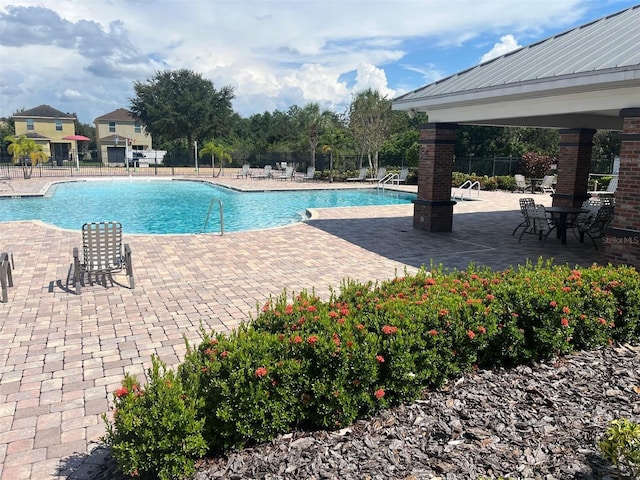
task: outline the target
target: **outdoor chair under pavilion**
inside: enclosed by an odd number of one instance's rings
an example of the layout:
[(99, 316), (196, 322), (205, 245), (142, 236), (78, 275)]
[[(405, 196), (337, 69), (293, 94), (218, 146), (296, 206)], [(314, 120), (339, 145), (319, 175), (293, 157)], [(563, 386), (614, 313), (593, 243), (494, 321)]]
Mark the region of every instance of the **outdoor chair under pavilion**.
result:
[(521, 233), (518, 240), (520, 242), (525, 233), (533, 234), (537, 235), (539, 240), (544, 240), (546, 243), (546, 239), (551, 231), (555, 228), (550, 219), (543, 205), (535, 205), (531, 206), (529, 205), (524, 208), (526, 226)]
[(519, 201), (521, 213), (523, 217), (523, 221), (518, 225), (517, 225), (512, 234), (514, 236), (518, 229), (522, 227), (528, 228), (529, 224), (529, 219), (528, 215), (527, 208), (532, 208), (535, 206), (535, 202), (533, 198), (526, 197), (528, 198), (520, 198)]
[(580, 242), (584, 242), (585, 233), (591, 239), (595, 249), (597, 249), (596, 239), (604, 237), (604, 232), (613, 219), (614, 215), (614, 206), (610, 204), (601, 204), (594, 215), (589, 216), (585, 219), (576, 220), (573, 226), (577, 229)]
[(92, 275), (101, 276), (106, 285), (106, 277), (111, 278), (111, 274), (125, 270), (129, 280), (130, 289), (135, 288), (131, 255), (131, 250), (128, 244), (122, 244), (122, 225), (118, 222), (96, 222), (94, 223), (85, 223), (82, 228), (83, 246), (83, 258), (81, 262), (78, 247), (73, 248), (74, 266), (73, 281), (77, 296), (81, 294), (81, 286), (84, 274), (86, 273), (90, 284)]
[(362, 168), (360, 168), (358, 176), (346, 178), (346, 181), (358, 181), (362, 182), (366, 180), (367, 170), (366, 166)]

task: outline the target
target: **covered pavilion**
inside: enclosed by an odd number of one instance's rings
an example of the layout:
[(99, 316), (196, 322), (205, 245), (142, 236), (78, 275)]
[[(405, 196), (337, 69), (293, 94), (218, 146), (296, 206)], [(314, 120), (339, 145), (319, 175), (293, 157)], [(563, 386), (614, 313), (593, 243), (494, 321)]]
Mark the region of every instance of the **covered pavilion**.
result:
[(640, 266), (640, 27), (640, 4), (517, 50), (408, 93), (393, 100), (392, 109), (428, 113), (429, 123), (420, 126), (420, 147), (418, 196), (414, 203), (413, 228), (436, 232), (452, 231), (453, 203), (450, 197), (452, 168), (457, 128), (459, 124), (556, 128), (560, 135), (557, 187), (553, 200), (553, 206), (578, 207), (588, 196), (587, 187), (594, 135), (597, 130), (614, 130), (622, 132), (618, 189), (615, 193), (616, 203), (615, 218), (606, 232), (605, 257), (609, 262)]

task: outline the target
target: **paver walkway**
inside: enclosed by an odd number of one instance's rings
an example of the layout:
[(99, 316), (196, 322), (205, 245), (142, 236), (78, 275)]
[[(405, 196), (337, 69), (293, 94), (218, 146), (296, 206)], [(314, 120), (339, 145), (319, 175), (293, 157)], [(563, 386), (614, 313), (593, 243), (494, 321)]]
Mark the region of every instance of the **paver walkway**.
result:
[[(12, 251), (15, 260), (14, 287), (9, 290), (9, 303), (0, 303), (0, 480), (90, 479), (105, 450), (96, 448), (104, 430), (100, 415), (109, 411), (111, 396), (126, 372), (142, 377), (154, 353), (172, 367), (182, 359), (185, 352), (184, 338), (197, 343), (200, 326), (224, 332), (251, 318), (268, 296), (314, 288), (324, 298), (346, 278), (382, 280), (434, 263), (451, 268), (465, 268), (469, 262), (503, 268), (541, 257), (583, 266), (603, 261), (602, 249), (596, 251), (590, 243), (580, 244), (570, 236), (567, 246), (550, 237), (544, 248), (534, 236), (526, 235), (520, 244), (510, 233), (520, 221), (518, 194), (482, 191), (481, 200), (456, 204), (453, 233), (429, 233), (412, 229), (413, 205), (325, 209), (316, 210), (312, 220), (288, 227), (215, 235), (148, 236), (124, 234), (132, 249), (137, 289), (129, 291), (125, 275), (114, 275), (116, 284), (86, 286), (78, 297), (69, 289), (73, 247), (81, 244), (80, 232), (63, 230), (37, 222), (0, 222), (0, 251)], [(250, 180), (226, 178), (222, 182), (239, 189), (326, 188), (330, 184)], [(12, 180), (10, 195), (43, 191), (47, 179), (27, 181)], [(535, 195), (537, 203), (552, 204), (550, 195)]]

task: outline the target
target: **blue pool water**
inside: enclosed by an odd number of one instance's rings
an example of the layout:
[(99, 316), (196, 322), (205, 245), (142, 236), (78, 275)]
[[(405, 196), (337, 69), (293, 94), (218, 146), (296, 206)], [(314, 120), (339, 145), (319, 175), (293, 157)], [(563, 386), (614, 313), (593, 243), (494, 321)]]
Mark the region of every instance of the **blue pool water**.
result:
[[(241, 192), (200, 182), (188, 181), (119, 180), (62, 183), (52, 187), (44, 198), (22, 198), (0, 199), (0, 221), (38, 220), (68, 229), (79, 230), (84, 223), (115, 220), (121, 222), (126, 233), (155, 234), (202, 233), (212, 197), (222, 201), (224, 216), (224, 232), (260, 229), (296, 223), (305, 218), (307, 208), (403, 204), (412, 202), (416, 195), (372, 190), (314, 190), (271, 192)], [(206, 232), (220, 232), (219, 205), (216, 200), (212, 209)]]

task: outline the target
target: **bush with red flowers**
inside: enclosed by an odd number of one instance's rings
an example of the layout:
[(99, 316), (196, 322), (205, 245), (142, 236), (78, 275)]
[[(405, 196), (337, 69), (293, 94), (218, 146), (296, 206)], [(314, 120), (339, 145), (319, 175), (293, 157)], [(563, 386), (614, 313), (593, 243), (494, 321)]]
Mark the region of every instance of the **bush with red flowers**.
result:
[[(181, 443), (199, 445), (200, 435), (212, 455), (248, 444), (267, 441), (280, 434), (296, 429), (339, 428), (388, 406), (417, 399), (428, 389), (437, 388), (470, 369), (512, 366), (564, 354), (580, 349), (595, 348), (618, 342), (637, 342), (640, 338), (640, 274), (630, 267), (596, 266), (581, 269), (541, 262), (499, 272), (470, 266), (467, 270), (446, 272), (441, 269), (424, 270), (377, 284), (347, 281), (326, 302), (306, 291), (291, 298), (285, 293), (259, 307), (257, 317), (229, 334), (203, 334), (202, 344), (190, 350), (175, 376), (165, 373), (175, 387), (161, 391), (179, 405), (193, 409), (193, 428), (187, 432), (179, 429), (181, 442), (172, 442), (174, 463), (195, 459), (201, 450), (178, 448)], [(131, 411), (144, 418), (144, 410), (156, 408), (146, 396), (132, 396), (133, 381), (128, 377), (114, 396), (117, 411), (107, 437), (124, 472), (149, 473), (159, 477), (158, 465), (137, 451), (152, 452), (148, 442), (158, 431), (157, 425), (145, 422), (131, 423)], [(167, 380), (161, 375), (151, 376), (146, 391)], [(181, 420), (167, 412), (163, 421)], [(166, 442), (166, 436), (156, 438), (159, 443)]]

